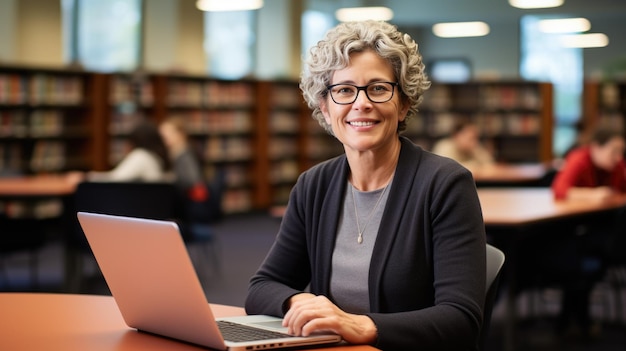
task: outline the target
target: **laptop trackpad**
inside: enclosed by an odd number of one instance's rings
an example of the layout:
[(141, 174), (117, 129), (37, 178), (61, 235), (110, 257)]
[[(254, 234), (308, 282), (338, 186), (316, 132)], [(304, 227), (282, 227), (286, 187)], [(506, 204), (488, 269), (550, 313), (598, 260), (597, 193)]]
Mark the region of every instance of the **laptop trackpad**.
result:
[(249, 324), (259, 326), (265, 328), (278, 329), (282, 329), (286, 328), (282, 325), (282, 320), (272, 320), (274, 321), (254, 322)]

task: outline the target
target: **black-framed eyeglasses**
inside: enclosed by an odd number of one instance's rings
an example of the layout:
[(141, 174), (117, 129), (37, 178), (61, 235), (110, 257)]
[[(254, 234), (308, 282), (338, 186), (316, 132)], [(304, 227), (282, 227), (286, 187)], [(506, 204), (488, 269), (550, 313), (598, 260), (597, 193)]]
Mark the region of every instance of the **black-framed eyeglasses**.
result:
[(370, 101), (374, 103), (383, 103), (392, 99), (394, 94), (394, 87), (400, 85), (396, 82), (373, 82), (363, 86), (359, 86), (352, 84), (345, 83), (335, 84), (327, 86), (327, 89), (330, 94), (331, 98), (336, 104), (345, 105), (354, 103), (356, 100), (360, 91), (363, 90)]

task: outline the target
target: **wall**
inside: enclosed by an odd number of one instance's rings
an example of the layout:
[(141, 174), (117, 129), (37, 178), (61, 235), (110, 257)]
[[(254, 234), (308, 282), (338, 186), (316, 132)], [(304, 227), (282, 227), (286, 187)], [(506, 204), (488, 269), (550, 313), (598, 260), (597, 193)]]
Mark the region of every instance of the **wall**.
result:
[(420, 33), (421, 51), (426, 63), (433, 59), (450, 58), (468, 58), (471, 63), (474, 77), (489, 79), (519, 79), (519, 26), (512, 26), (507, 23), (490, 23), (490, 34), (483, 37), (459, 38), (437, 38), (430, 29), (423, 29)]
[(63, 64), (63, 57), (61, 27), (61, 16), (60, 1), (34, 0), (0, 0), (0, 60), (13, 64), (44, 66), (58, 66)]
[(175, 51), (167, 49), (174, 47), (178, 37), (178, 17), (171, 14), (177, 13), (178, 7), (178, 0), (151, 0), (144, 2), (145, 19), (144, 22), (144, 31), (145, 35), (143, 53), (143, 68), (149, 71), (166, 71), (171, 69), (175, 58)]
[[(205, 55), (203, 49), (203, 13), (195, 9), (195, 0), (149, 0), (145, 2), (147, 17), (144, 27), (146, 31), (143, 68), (158, 71), (181, 71), (193, 73), (205, 73)], [(8, 64), (54, 66), (63, 65), (60, 0), (0, 0), (0, 61)], [(438, 58), (465, 57), (471, 60), (476, 77), (504, 78), (518, 78), (519, 54), (519, 25), (513, 26), (509, 23), (491, 23), (491, 32), (488, 36), (477, 38), (443, 39), (435, 37), (428, 28), (405, 28), (418, 42), (426, 62)], [(297, 78), (300, 70), (300, 43), (299, 14), (303, 5), (303, 1), (281, 0), (266, 0), (266, 6), (258, 12), (258, 51), (256, 71), (258, 77), (263, 79), (281, 77)], [(586, 76), (599, 77), (608, 66), (618, 61), (626, 67), (626, 36), (614, 36), (607, 48), (584, 50), (584, 67)], [(591, 32), (602, 32), (609, 28), (623, 28), (623, 19), (608, 19), (600, 23), (594, 23)]]
[(16, 22), (15, 24), (16, 4), (17, 0), (0, 0), (0, 63), (5, 62), (14, 61), (15, 51), (15, 30)]
[[(586, 77), (601, 78), (611, 65), (620, 65), (621, 69), (617, 73), (620, 79), (626, 79), (626, 35), (620, 35), (618, 36), (614, 35), (609, 38), (609, 46), (602, 48), (590, 48), (584, 49), (584, 69)], [(590, 33), (619, 32), (624, 32), (625, 19), (610, 18), (598, 23), (593, 23)]]
[(258, 11), (258, 16), (256, 64), (256, 76), (261, 79), (284, 78), (298, 78), (301, 66), (300, 61), (300, 25), (301, 1), (281, 0), (266, 0), (263, 8)]
[(174, 50), (175, 55), (173, 64), (175, 68), (186, 72), (193, 73), (202, 74), (207, 72), (203, 44), (204, 23), (203, 18), (203, 12), (199, 11), (195, 6), (195, 0), (178, 0), (178, 35), (174, 47), (163, 46), (163, 50)]

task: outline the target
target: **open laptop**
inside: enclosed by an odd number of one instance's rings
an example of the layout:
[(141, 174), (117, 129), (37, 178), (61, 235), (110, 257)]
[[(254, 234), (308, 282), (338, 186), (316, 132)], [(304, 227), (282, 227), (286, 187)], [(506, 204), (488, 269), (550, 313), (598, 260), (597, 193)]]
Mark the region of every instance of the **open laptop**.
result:
[[(295, 337), (287, 335), (280, 318), (270, 316), (254, 315), (215, 319), (190, 259), (176, 222), (79, 212), (78, 219), (111, 292), (127, 325), (139, 330), (219, 350), (264, 350), (299, 346), (324, 345), (341, 342), (341, 337), (333, 334), (319, 334), (308, 337)], [(250, 340), (231, 340), (226, 331), (221, 330), (219, 324), (227, 324), (240, 331), (253, 327), (258, 330), (269, 331), (271, 335), (264, 337), (257, 336)]]

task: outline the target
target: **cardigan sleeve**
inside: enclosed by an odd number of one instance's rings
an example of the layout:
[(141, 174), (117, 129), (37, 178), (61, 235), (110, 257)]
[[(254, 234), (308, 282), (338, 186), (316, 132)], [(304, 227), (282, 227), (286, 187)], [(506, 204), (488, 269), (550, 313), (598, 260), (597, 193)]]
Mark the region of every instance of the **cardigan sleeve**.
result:
[(245, 309), (248, 314), (267, 314), (282, 317), (286, 311), (284, 305), (290, 297), (304, 290), (307, 286), (311, 278), (309, 261), (307, 251), (304, 223), (294, 204), (300, 203), (300, 193), (298, 189), (302, 187), (301, 175), (290, 195), (289, 204), (283, 217), (277, 238), (259, 269), (251, 278), (247, 297), (245, 303)]

